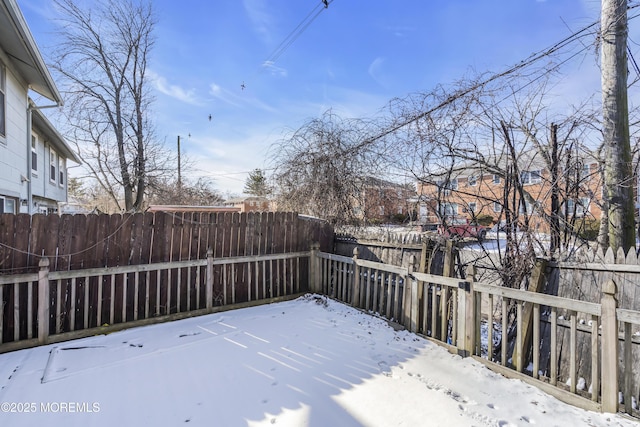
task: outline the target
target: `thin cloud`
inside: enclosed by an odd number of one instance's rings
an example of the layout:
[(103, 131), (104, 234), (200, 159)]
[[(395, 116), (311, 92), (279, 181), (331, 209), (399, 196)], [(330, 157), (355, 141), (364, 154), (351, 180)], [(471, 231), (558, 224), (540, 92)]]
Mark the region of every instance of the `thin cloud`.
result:
[(224, 88), (215, 83), (211, 83), (209, 93), (216, 99), (235, 107), (251, 107), (273, 113), (279, 110), (256, 98), (249, 95), (250, 88), (242, 89), (242, 95), (238, 95), (232, 91)]
[(272, 61), (264, 61), (262, 65), (263, 70), (265, 70), (271, 74), (269, 75), (280, 77), (287, 77), (288, 73), (287, 69), (280, 67), (276, 66), (274, 62)]
[(202, 103), (197, 97), (194, 89), (185, 89), (177, 85), (169, 84), (166, 78), (148, 70), (148, 74), (155, 88), (161, 93), (185, 103), (201, 107)]
[(395, 37), (402, 38), (407, 37), (412, 33), (416, 31), (416, 27), (402, 26), (389, 26), (385, 28), (387, 29), (386, 30), (391, 32)]
[(374, 81), (384, 87), (381, 77), (382, 67), (385, 61), (384, 57), (378, 57), (368, 66), (368, 73)]
[(271, 42), (272, 38), (270, 29), (273, 28), (272, 15), (267, 11), (270, 10), (270, 5), (264, 0), (244, 0), (243, 5), (248, 17), (252, 23), (256, 32), (262, 36), (267, 43)]
[(227, 104), (234, 105), (232, 106), (240, 107), (242, 103), (238, 96), (228, 90), (223, 88), (214, 82), (209, 85), (210, 91), (209, 89), (209, 94), (213, 96), (214, 98), (219, 100)]

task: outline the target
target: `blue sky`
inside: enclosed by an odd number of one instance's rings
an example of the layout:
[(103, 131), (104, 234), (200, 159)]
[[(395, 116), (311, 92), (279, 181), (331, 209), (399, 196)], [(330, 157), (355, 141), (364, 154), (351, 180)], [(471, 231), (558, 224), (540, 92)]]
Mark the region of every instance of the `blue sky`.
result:
[[(449, 84), (469, 71), (500, 71), (567, 36), (572, 32), (598, 19), (600, 0), (368, 0), (333, 0), (269, 68), (263, 65), (292, 31), (320, 4), (321, 0), (153, 0), (158, 19), (157, 40), (149, 68), (153, 77), (156, 100), (153, 108), (156, 119), (158, 137), (174, 146), (178, 135), (182, 136), (184, 152), (196, 161), (193, 176), (214, 177), (216, 188), (224, 194), (241, 194), (248, 172), (256, 168), (266, 168), (269, 147), (285, 133), (330, 108), (343, 117), (369, 117), (375, 115), (392, 97), (402, 97), (411, 92), (427, 91), (438, 84)], [(50, 0), (17, 0), (45, 59), (55, 39), (52, 33), (55, 13)], [(597, 90), (599, 79), (593, 48), (588, 57), (573, 65), (574, 73), (561, 85), (569, 97)]]

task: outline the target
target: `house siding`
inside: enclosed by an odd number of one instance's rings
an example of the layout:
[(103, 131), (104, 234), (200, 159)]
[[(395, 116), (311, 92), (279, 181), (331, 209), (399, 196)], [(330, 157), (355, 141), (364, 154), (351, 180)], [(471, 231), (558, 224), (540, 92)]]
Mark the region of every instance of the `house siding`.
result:
[[(34, 126), (31, 133), (37, 137), (36, 149), (37, 155), (37, 173), (33, 173), (29, 168), (27, 156), (31, 156), (31, 135), (27, 136), (27, 129), (28, 85), (22, 81), (12, 68), (10, 62), (4, 52), (0, 49), (0, 60), (5, 67), (6, 73), (5, 89), (6, 99), (6, 134), (4, 138), (0, 137), (0, 197), (15, 199), (16, 213), (28, 213), (28, 184), (23, 178), (30, 179), (33, 202), (33, 213), (46, 213), (57, 212), (57, 203), (67, 201), (67, 160), (63, 155), (64, 183), (60, 184), (59, 168), (56, 160), (56, 171), (55, 182), (50, 180), (50, 156), (52, 145), (48, 142), (47, 132)], [(59, 156), (60, 151), (54, 149)]]
[(27, 93), (26, 86), (17, 78), (3, 52), (0, 57), (6, 68), (6, 138), (0, 145), (0, 187), (0, 195), (23, 199), (27, 199), (27, 185), (21, 180), (21, 176), (29, 177), (26, 170), (27, 163), (25, 143), (26, 139), (26, 125)]

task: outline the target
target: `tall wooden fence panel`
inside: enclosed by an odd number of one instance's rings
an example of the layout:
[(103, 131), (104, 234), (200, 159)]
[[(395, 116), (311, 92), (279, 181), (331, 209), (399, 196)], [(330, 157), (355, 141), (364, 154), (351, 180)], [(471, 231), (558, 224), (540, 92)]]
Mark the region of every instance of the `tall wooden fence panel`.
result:
[(17, 274), (37, 271), (39, 260), (43, 257), (49, 258), (51, 271), (76, 270), (86, 268), (109, 267), (181, 260), (204, 259), (208, 248), (213, 248), (215, 258), (230, 256), (281, 253), (287, 251), (308, 250), (309, 241), (319, 241), (323, 250), (331, 250), (333, 242), (333, 229), (325, 222), (291, 213), (279, 212), (247, 213), (152, 212), (120, 215), (54, 215), (0, 214), (0, 274)]
[[(48, 286), (48, 297), (51, 301), (48, 329), (53, 334), (62, 334), (78, 330), (194, 311), (220, 306), (283, 296), (308, 289), (308, 257), (276, 257), (275, 255), (309, 251), (311, 242), (320, 242), (322, 250), (331, 250), (333, 242), (333, 229), (325, 222), (291, 213), (245, 213), (156, 212), (122, 215), (0, 215), (0, 344), (35, 339), (40, 332), (37, 325), (39, 300), (46, 297), (38, 283), (39, 265), (42, 260), (48, 260), (47, 270), (55, 277)], [(210, 273), (204, 267), (209, 250), (213, 260)], [(211, 301), (205, 298), (209, 274), (211, 278)], [(94, 272), (73, 275), (69, 273), (88, 270)], [(268, 260), (255, 261), (257, 256), (268, 256)], [(165, 263), (162, 268), (143, 267)], [(127, 266), (143, 266), (139, 268), (121, 270)], [(234, 258), (234, 262), (217, 261)]]

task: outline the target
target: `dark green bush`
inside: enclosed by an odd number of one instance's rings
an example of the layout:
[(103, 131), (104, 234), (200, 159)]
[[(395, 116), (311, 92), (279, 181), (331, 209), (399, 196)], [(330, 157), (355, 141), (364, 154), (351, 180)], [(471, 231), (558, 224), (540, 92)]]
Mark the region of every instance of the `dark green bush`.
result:
[(577, 220), (573, 226), (574, 230), (580, 238), (590, 241), (595, 241), (598, 236), (600, 225), (600, 220), (593, 218), (582, 218), (584, 219)]
[(488, 214), (481, 214), (475, 217), (475, 222), (480, 225), (487, 227), (492, 225), (494, 221), (494, 217)]

